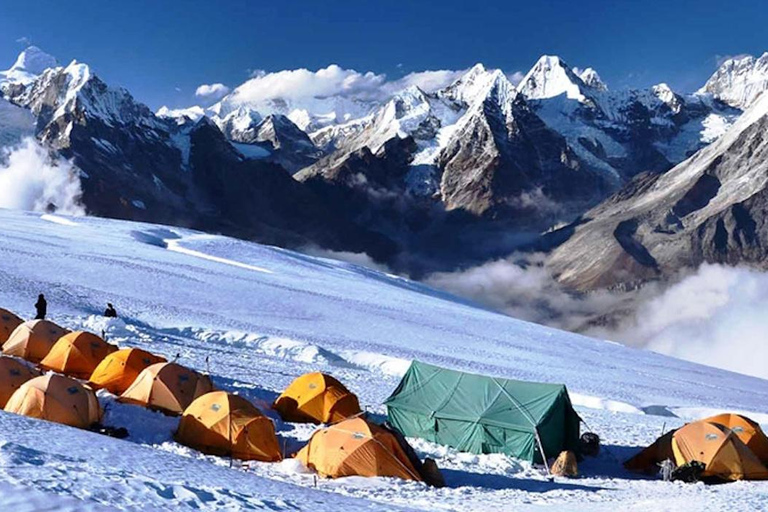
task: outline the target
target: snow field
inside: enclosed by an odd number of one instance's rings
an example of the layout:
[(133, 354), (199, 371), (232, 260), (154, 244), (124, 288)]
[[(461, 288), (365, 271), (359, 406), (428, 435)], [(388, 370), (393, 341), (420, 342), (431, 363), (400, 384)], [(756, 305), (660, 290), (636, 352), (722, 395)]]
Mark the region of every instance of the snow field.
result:
[[(127, 427), (129, 439), (118, 440), (45, 422), (0, 413), (0, 483), (63, 497), (63, 508), (70, 499), (127, 510), (336, 510), (345, 507), (355, 510), (498, 510), (552, 507), (568, 510), (597, 510), (621, 507), (630, 510), (722, 509), (738, 503), (740, 509), (768, 509), (768, 484), (749, 482), (710, 487), (663, 482), (630, 474), (619, 463), (669, 429), (713, 412), (740, 410), (761, 421), (768, 415), (768, 382), (523, 322), (484, 309), (413, 282), (353, 265), (182, 229), (89, 218), (69, 218), (0, 210), (0, 306), (28, 316), (37, 293), (46, 292), (52, 319), (64, 326), (106, 333), (108, 340), (121, 346), (138, 346), (200, 371), (209, 371), (217, 387), (250, 398), (272, 418), (286, 455), (294, 452), (313, 434), (314, 426), (285, 423), (265, 407), (296, 377), (308, 371), (324, 371), (337, 377), (357, 395), (376, 421), (387, 412), (380, 404), (392, 391), (412, 359), (502, 377), (566, 383), (587, 426), (601, 436), (604, 448), (599, 457), (581, 463), (581, 479), (548, 479), (539, 468), (503, 455), (468, 455), (421, 440), (411, 440), (421, 456), (432, 456), (444, 471), (448, 487), (434, 490), (419, 483), (380, 478), (317, 479), (294, 461), (243, 464), (198, 453), (171, 440), (179, 419), (116, 402), (110, 394), (99, 391), (107, 425)], [(122, 319), (107, 320), (99, 316), (107, 300), (115, 304)]]

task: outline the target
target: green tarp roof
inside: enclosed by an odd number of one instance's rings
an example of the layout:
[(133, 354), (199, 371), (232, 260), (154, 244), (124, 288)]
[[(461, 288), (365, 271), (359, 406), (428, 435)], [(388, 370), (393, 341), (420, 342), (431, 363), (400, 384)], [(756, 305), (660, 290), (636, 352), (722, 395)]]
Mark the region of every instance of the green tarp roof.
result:
[(419, 437), (474, 453), (490, 453), (499, 452), (531, 460), (541, 461), (536, 433), (538, 433), (547, 457), (556, 456), (562, 449), (574, 449), (578, 440), (580, 419), (573, 409), (565, 385), (527, 382), (465, 373), (414, 361), (396, 390), (386, 402), (390, 422), (408, 436)]

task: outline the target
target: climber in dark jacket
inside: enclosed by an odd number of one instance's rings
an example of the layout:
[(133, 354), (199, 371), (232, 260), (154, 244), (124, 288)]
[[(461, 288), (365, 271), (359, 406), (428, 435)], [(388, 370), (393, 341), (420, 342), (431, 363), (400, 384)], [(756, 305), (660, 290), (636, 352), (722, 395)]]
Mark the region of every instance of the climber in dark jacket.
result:
[(47, 312), (47, 303), (45, 298), (43, 294), (39, 294), (38, 300), (35, 304), (36, 311), (36, 315), (35, 319), (41, 320), (46, 318)]
[(115, 318), (117, 317), (117, 313), (114, 307), (111, 303), (108, 303), (106, 309), (104, 313), (104, 316), (110, 318)]

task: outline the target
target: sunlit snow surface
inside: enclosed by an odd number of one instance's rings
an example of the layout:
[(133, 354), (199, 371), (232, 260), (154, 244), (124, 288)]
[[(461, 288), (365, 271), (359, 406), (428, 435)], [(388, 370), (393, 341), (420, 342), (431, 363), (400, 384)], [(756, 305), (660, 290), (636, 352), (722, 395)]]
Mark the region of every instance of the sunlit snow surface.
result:
[[(721, 410), (745, 411), (762, 421), (768, 417), (768, 382), (525, 323), (483, 309), (409, 281), (349, 264), (181, 229), (89, 218), (69, 218), (0, 210), (0, 306), (28, 316), (38, 293), (46, 293), (52, 319), (71, 328), (105, 331), (109, 340), (122, 346), (139, 346), (212, 374), (217, 387), (240, 393), (263, 407), (296, 376), (316, 369), (334, 374), (360, 395), (361, 403), (376, 417), (386, 412), (381, 405), (413, 358), (466, 370), (514, 378), (566, 383), (583, 418), (608, 447), (599, 458), (583, 461), (580, 480), (547, 479), (539, 469), (502, 455), (474, 456), (415, 440), (420, 454), (435, 457), (445, 472), (448, 488), (437, 490), (412, 482), (357, 478), (318, 481), (290, 460), (279, 464), (253, 463), (245, 468), (226, 459), (204, 456), (171, 441), (178, 420), (117, 402), (107, 393), (99, 392), (108, 424), (127, 427), (131, 434), (126, 442), (43, 422), (0, 413), (0, 505), (17, 491), (62, 496), (60, 510), (71, 510), (72, 498), (86, 499), (94, 511), (97, 505), (134, 510), (332, 510), (347, 509), (504, 510), (546, 505), (566, 509), (664, 510), (718, 508), (737, 502), (743, 510), (768, 506), (768, 483), (741, 483), (714, 487), (665, 483), (628, 474), (613, 457), (623, 460), (667, 430), (695, 417)], [(311, 426), (283, 423), (271, 412), (286, 452), (295, 452), (313, 431)], [(115, 304), (122, 319), (109, 321), (98, 316), (108, 301)]]

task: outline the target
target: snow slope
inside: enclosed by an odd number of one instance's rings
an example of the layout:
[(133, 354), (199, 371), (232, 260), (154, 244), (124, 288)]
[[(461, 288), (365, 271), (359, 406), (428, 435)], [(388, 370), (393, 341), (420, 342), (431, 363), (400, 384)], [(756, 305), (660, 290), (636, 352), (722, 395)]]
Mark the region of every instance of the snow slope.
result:
[[(66, 218), (0, 209), (0, 306), (28, 315), (38, 292), (45, 292), (53, 319), (68, 327), (106, 331), (109, 340), (122, 346), (140, 346), (212, 374), (216, 385), (263, 404), (271, 401), (291, 380), (305, 371), (320, 370), (335, 374), (360, 396), (362, 405), (377, 416), (386, 413), (382, 405), (413, 358), (465, 370), (513, 378), (566, 383), (583, 418), (608, 447), (599, 458), (583, 462), (581, 480), (548, 480), (539, 469), (505, 456), (463, 454), (416, 439), (415, 445), (422, 455), (434, 456), (445, 470), (448, 488), (435, 490), (413, 482), (354, 478), (318, 482), (289, 459), (279, 464), (251, 463), (246, 469), (221, 458), (202, 456), (171, 441), (176, 420), (132, 406), (117, 404), (110, 395), (100, 391), (108, 425), (126, 426), (132, 434), (125, 442), (0, 412), (0, 504), (5, 484), (63, 496), (62, 508), (73, 498), (128, 510), (242, 510), (336, 510), (340, 509), (481, 510), (551, 506), (568, 509), (674, 510), (683, 507), (718, 509), (736, 501), (747, 509), (768, 508), (768, 483), (743, 483), (714, 487), (663, 483), (627, 474), (617, 463), (683, 420), (722, 410), (746, 411), (759, 420), (768, 419), (768, 382), (527, 323), (480, 308), (413, 282), (365, 268), (279, 249), (176, 228), (91, 218)], [(311, 433), (312, 427), (283, 423), (270, 412), (287, 453), (294, 452)], [(115, 304), (122, 319), (109, 321), (98, 316), (107, 300)]]

